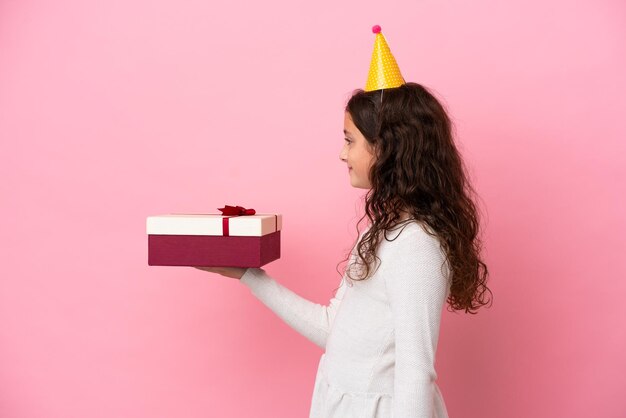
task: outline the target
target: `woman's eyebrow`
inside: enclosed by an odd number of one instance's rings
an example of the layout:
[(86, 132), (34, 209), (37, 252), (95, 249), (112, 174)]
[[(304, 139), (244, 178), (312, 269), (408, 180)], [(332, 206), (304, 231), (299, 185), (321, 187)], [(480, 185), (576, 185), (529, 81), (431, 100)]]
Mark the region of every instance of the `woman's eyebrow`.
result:
[(347, 135), (352, 135), (352, 133), (348, 131), (345, 129), (344, 128), (343, 133)]

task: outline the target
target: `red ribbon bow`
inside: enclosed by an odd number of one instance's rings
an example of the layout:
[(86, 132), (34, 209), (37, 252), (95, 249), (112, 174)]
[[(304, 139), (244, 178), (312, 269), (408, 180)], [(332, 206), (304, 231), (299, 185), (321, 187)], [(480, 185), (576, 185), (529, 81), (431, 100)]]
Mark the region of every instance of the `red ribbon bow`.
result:
[[(252, 208), (248, 209), (240, 206), (233, 206), (225, 205), (225, 208), (218, 208), (222, 213), (223, 216), (240, 216), (253, 215), (257, 212)], [(229, 226), (228, 217), (223, 217), (223, 236), (229, 236)]]
[(247, 209), (243, 207), (239, 206), (233, 206), (225, 205), (225, 207), (223, 208), (218, 208), (222, 213), (222, 215), (227, 216), (238, 216), (253, 215), (257, 212), (253, 209)]

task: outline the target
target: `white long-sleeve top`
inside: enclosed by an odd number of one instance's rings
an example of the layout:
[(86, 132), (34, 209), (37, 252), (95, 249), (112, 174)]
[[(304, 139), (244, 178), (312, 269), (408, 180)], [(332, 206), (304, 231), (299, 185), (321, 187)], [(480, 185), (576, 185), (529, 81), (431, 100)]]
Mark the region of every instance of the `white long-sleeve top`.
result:
[[(280, 284), (260, 268), (248, 268), (240, 280), (262, 302), (291, 327), (324, 350), (319, 362), (310, 409), (310, 418), (448, 418), (443, 397), (436, 383), (435, 360), (442, 309), (449, 293), (449, 268), (438, 239), (426, 233), (424, 225), (415, 220), (388, 231), (378, 248), (379, 269), (366, 281), (352, 281), (344, 274), (336, 294), (327, 305), (317, 304), (302, 297)], [(356, 245), (349, 261), (354, 261)]]

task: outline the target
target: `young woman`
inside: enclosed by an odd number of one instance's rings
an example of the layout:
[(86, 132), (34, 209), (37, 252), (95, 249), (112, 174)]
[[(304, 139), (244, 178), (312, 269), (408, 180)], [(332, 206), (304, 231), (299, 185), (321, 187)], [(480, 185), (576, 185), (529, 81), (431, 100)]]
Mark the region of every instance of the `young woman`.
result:
[(474, 192), (468, 180), (461, 157), (454, 143), (450, 119), (440, 102), (423, 86), (409, 82), (398, 87), (371, 91), (357, 90), (346, 105), (344, 124), (345, 142), (339, 157), (347, 165), (352, 186), (369, 190), (365, 196), (365, 214), (358, 223), (367, 218), (368, 224), (358, 237), (336, 294), (326, 307), (309, 301), (281, 285), (260, 268), (200, 268), (240, 280), (259, 299), (294, 329), (325, 350), (320, 359), (311, 405), (310, 418), (371, 418), (448, 417), (445, 404), (436, 382), (435, 360), (442, 307), (447, 302), (452, 309), (473, 313), (485, 303), (487, 268), (480, 258), (481, 241), (478, 236), (478, 215), (471, 196)]

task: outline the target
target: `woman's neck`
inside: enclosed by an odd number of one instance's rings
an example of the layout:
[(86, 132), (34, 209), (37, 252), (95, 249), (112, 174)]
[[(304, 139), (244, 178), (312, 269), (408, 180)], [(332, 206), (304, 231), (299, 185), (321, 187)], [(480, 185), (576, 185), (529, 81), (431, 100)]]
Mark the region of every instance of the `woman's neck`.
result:
[(406, 220), (412, 217), (410, 212), (403, 210), (401, 210), (400, 215), (400, 216), (399, 220), (402, 221)]

